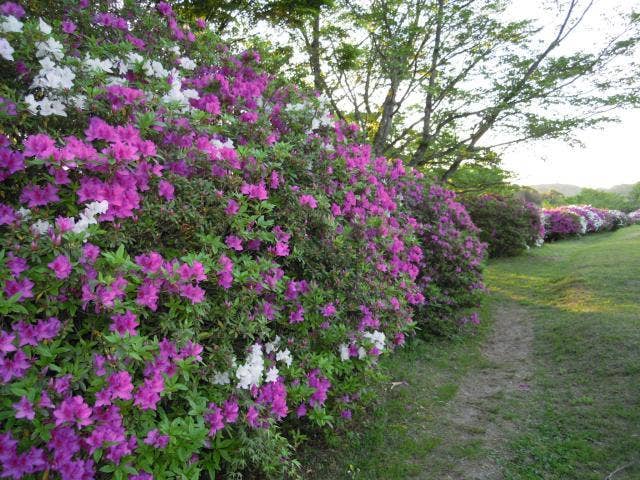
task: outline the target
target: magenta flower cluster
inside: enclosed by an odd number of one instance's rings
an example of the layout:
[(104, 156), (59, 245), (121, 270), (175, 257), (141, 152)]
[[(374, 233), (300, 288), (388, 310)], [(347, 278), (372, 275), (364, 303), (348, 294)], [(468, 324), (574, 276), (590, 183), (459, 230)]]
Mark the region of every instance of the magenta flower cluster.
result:
[(556, 240), (562, 238), (572, 237), (604, 231), (611, 231), (633, 223), (631, 216), (621, 211), (597, 208), (589, 205), (569, 205), (543, 210), (545, 228), (547, 240)]

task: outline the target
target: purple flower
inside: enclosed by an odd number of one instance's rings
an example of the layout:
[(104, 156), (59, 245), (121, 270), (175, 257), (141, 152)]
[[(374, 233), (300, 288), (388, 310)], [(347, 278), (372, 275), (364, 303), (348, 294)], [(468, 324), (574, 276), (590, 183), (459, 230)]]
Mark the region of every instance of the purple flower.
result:
[(250, 199), (267, 200), (268, 198), (268, 193), (264, 181), (263, 181), (256, 185), (246, 183), (242, 185), (240, 190), (242, 194), (247, 195)]
[(214, 403), (210, 403), (208, 406), (209, 413), (205, 414), (204, 419), (208, 422), (209, 426), (209, 436), (215, 436), (216, 432), (224, 428), (224, 417), (221, 409)]
[(93, 421), (90, 417), (92, 412), (90, 407), (85, 402), (82, 396), (75, 396), (63, 400), (59, 407), (54, 410), (53, 414), (56, 426), (58, 426), (68, 422), (75, 424), (79, 427), (90, 425)]
[(224, 402), (222, 409), (223, 411), (224, 421), (227, 423), (234, 423), (237, 421), (239, 410), (238, 402), (234, 399), (230, 399)]
[(289, 318), (289, 323), (294, 324), (303, 322), (304, 320), (303, 313), (304, 315), (304, 309), (302, 305), (298, 305), (297, 309), (291, 312)]
[(35, 412), (33, 408), (33, 405), (26, 396), (22, 396), (20, 401), (13, 404), (13, 407), (16, 412), (14, 417), (17, 419), (23, 418), (29, 420), (33, 420), (35, 417)]
[(149, 308), (153, 311), (157, 310), (158, 297), (160, 289), (156, 282), (149, 279), (145, 279), (138, 289), (136, 303), (142, 306), (145, 306)]
[(3, 330), (0, 330), (0, 352), (1, 356), (5, 356), (3, 354), (18, 350), (17, 347), (12, 343), (15, 339), (15, 335), (7, 332)]
[(20, 257), (15, 256), (13, 252), (9, 252), (5, 264), (10, 271), (14, 276), (19, 276), (20, 274), (28, 269), (28, 264), (26, 260)]
[(107, 382), (109, 386), (108, 390), (112, 399), (130, 400), (132, 397), (133, 385), (131, 380), (131, 376), (127, 371), (123, 371), (112, 374), (108, 377)]
[(325, 317), (329, 317), (335, 315), (337, 311), (336, 308), (333, 303), (329, 303), (322, 308), (322, 315)]
[(165, 180), (161, 180), (158, 187), (159, 195), (164, 198), (168, 201), (174, 200), (174, 192), (175, 190), (172, 184)]
[(13, 16), (19, 19), (25, 15), (25, 11), (23, 7), (19, 4), (12, 2), (8, 1), (0, 4), (0, 13), (7, 16)]
[(24, 142), (24, 149), (23, 154), (27, 157), (35, 157), (42, 160), (45, 160), (53, 156), (56, 151), (55, 142), (51, 137), (45, 134), (35, 134), (27, 137)]
[(63, 32), (67, 34), (72, 34), (77, 28), (76, 24), (73, 22), (69, 20), (64, 20), (61, 25), (62, 27)]
[(155, 252), (151, 252), (145, 255), (135, 256), (135, 263), (141, 267), (142, 272), (149, 274), (158, 273), (163, 265), (164, 259), (159, 253)]
[(144, 381), (144, 384), (139, 387), (137, 392), (134, 395), (134, 404), (142, 410), (156, 410), (157, 403), (160, 401), (160, 394), (164, 388), (164, 383), (162, 378), (159, 374), (158, 376)]
[(71, 274), (72, 270), (72, 266), (68, 256), (60, 254), (62, 255), (57, 256), (54, 260), (47, 265), (50, 269), (54, 271), (56, 278), (61, 280), (67, 278)]
[(289, 255), (290, 253), (290, 248), (288, 244), (288, 243), (281, 242), (277, 242), (274, 248), (273, 247), (273, 252), (275, 256), (285, 257)]
[(58, 188), (54, 185), (50, 183), (42, 187), (32, 184), (25, 186), (20, 196), (20, 202), (26, 203), (29, 208), (44, 206), (50, 203), (54, 203), (60, 201), (58, 194)]
[(302, 206), (307, 206), (312, 209), (314, 209), (318, 207), (317, 202), (314, 196), (306, 194), (305, 195), (301, 195), (299, 199), (299, 204)]
[(0, 203), (0, 225), (10, 225), (14, 223), (19, 219), (14, 209), (6, 204)]
[(189, 284), (180, 286), (180, 295), (190, 300), (193, 304), (200, 303), (204, 300), (205, 295), (205, 291), (200, 287)]
[(6, 280), (4, 288), (5, 293), (9, 298), (14, 295), (19, 294), (18, 301), (22, 302), (23, 301), (28, 298), (33, 298), (32, 290), (34, 283), (27, 278), (19, 280)]
[(158, 429), (154, 429), (149, 431), (145, 439), (144, 440), (144, 444), (154, 446), (152, 447), (162, 449), (167, 446), (170, 439), (168, 435), (160, 435)]
[(253, 406), (250, 406), (247, 411), (246, 418), (247, 422), (251, 427), (256, 428), (259, 426), (258, 420), (259, 414), (258, 410)]
[(235, 200), (231, 199), (229, 200), (228, 201), (227, 206), (225, 209), (225, 213), (228, 215), (234, 215), (238, 212), (239, 208), (239, 205)]
[(228, 247), (232, 249), (237, 251), (241, 251), (243, 250), (242, 241), (240, 238), (234, 235), (230, 235), (226, 237), (225, 242)]
[(132, 336), (136, 336), (137, 334), (136, 328), (138, 327), (139, 323), (135, 314), (128, 309), (124, 314), (117, 314), (112, 316), (113, 323), (109, 327), (110, 331), (117, 332), (120, 336), (124, 337), (128, 333)]

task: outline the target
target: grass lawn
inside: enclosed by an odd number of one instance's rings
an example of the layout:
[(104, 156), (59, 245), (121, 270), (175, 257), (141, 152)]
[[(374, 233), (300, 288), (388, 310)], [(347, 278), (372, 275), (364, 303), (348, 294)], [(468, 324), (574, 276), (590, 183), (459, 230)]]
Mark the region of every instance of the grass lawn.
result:
[[(640, 479), (640, 225), (625, 229), (547, 245), (516, 258), (491, 261), (485, 276), (492, 293), (484, 312), (485, 323), (479, 334), (454, 341), (418, 341), (400, 353), (385, 360), (383, 367), (390, 379), (380, 388), (375, 406), (354, 420), (351, 429), (328, 440), (333, 447), (306, 450), (304, 478), (315, 479), (528, 479), (623, 480)], [(487, 382), (505, 377), (505, 366), (492, 360), (486, 344), (499, 343), (503, 331), (510, 325), (491, 316), (514, 304), (526, 317), (531, 333), (528, 360), (531, 374), (521, 389), (500, 385), (495, 394), (480, 398), (474, 408), (477, 415), (461, 424), (453, 417), (460, 414), (461, 393), (478, 377)], [(488, 474), (473, 465), (490, 459), (496, 470)]]

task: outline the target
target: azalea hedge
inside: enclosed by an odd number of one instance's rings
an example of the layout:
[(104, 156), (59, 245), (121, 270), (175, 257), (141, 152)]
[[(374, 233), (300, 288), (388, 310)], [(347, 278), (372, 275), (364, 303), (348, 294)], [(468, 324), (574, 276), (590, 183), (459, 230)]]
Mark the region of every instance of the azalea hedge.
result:
[(296, 476), (298, 471), (292, 445), (304, 428), (329, 428), (349, 420), (380, 356), (402, 345), (418, 324), (476, 322), (478, 316), (458, 311), (473, 307), (482, 288), (480, 270), (484, 247), (463, 207), (441, 188), (424, 188), (422, 176), (396, 161), (371, 157), (369, 145), (359, 143), (357, 127), (332, 120), (323, 101), (267, 72), (257, 52), (232, 53), (201, 21), (186, 26), (165, 1), (147, 8), (137, 2), (82, 2), (55, 1), (50, 10), (61, 15), (43, 19), (43, 9), (7, 2), (0, 4), (0, 286), (0, 476), (8, 478), (213, 478), (238, 478), (247, 471), (258, 477)]
[(545, 232), (546, 230), (545, 238), (548, 240), (553, 240), (584, 235), (590, 233), (615, 230), (633, 223), (633, 216), (617, 210), (600, 209), (589, 205), (571, 205), (548, 209), (543, 209)]
[(469, 196), (464, 199), (464, 204), (470, 215), (473, 222), (480, 230), (480, 238), (487, 243), (489, 255), (493, 257), (513, 256), (521, 253), (529, 248), (543, 245), (545, 234), (541, 210), (537, 205), (515, 196), (491, 194), (486, 194), (479, 196)]

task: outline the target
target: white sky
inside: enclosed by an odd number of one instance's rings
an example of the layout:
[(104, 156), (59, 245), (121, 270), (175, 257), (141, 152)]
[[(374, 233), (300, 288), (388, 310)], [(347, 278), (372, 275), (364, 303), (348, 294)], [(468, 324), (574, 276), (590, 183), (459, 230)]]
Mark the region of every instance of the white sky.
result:
[[(620, 122), (606, 125), (599, 129), (592, 129), (579, 132), (574, 136), (583, 143), (584, 147), (575, 147), (559, 141), (548, 141), (531, 143), (515, 147), (503, 152), (504, 167), (517, 174), (516, 182), (521, 184), (564, 183), (588, 187), (600, 187), (605, 188), (624, 183), (635, 183), (640, 181), (640, 157), (637, 140), (640, 136), (640, 110), (618, 112)], [(595, 0), (594, 10), (590, 14), (586, 25), (576, 35), (568, 47), (578, 48), (592, 44), (612, 28), (610, 22), (612, 11), (640, 9), (640, 0)], [(546, 24), (557, 22), (539, 9), (542, 0), (515, 0), (520, 14), (532, 18), (539, 18)]]

